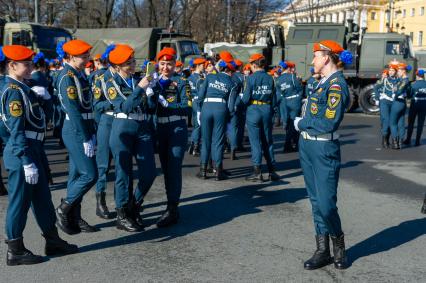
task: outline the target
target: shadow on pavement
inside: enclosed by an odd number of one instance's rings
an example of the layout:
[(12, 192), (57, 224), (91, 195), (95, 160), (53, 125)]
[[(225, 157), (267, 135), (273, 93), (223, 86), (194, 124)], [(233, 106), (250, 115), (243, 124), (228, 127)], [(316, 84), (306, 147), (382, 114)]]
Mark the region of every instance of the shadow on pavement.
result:
[[(275, 205), (286, 203), (294, 203), (307, 197), (305, 188), (287, 189), (280, 189), (269, 191), (261, 190), (267, 187), (276, 187), (280, 184), (274, 185), (267, 183), (265, 184), (247, 185), (219, 192), (212, 192), (193, 196), (182, 200), (179, 210), (181, 217), (179, 224), (169, 228), (155, 229), (150, 229), (145, 232), (134, 234), (129, 234), (126, 236), (80, 247), (80, 253), (86, 252), (140, 242), (155, 240), (161, 242), (184, 236), (195, 232), (226, 223), (240, 216), (258, 213), (262, 211), (259, 207)], [(146, 224), (154, 224), (155, 220), (149, 218)], [(189, 203), (187, 202), (198, 200), (203, 202)], [(148, 215), (144, 215), (145, 220)], [(110, 226), (111, 223), (104, 226)]]

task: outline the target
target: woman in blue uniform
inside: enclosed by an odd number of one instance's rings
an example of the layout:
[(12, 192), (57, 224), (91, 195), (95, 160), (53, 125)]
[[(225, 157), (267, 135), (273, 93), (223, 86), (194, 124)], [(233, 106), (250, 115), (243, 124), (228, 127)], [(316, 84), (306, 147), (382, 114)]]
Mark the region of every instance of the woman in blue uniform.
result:
[(23, 240), (23, 233), (26, 223), (28, 210), (31, 206), (37, 223), (41, 229), (46, 240), (45, 251), (46, 255), (53, 255), (73, 253), (78, 251), (77, 246), (69, 244), (59, 237), (55, 224), (55, 212), (48, 183), (44, 156), (43, 140), (46, 129), (46, 124), (44, 112), (41, 106), (44, 102), (23, 82), (30, 78), (33, 64), (32, 59), (34, 54), (32, 50), (20, 45), (9, 45), (2, 48), (6, 58), (8, 74), (3, 87), (1, 99), (2, 119), (10, 135), (4, 151), (4, 161), (9, 174), (9, 203), (6, 216), (6, 231), (8, 248), (7, 253), (7, 265), (35, 264), (43, 261), (42, 257), (34, 254), (25, 248)]
[(304, 263), (304, 268), (310, 270), (319, 268), (329, 264), (331, 260), (329, 244), (329, 236), (333, 240), (334, 264), (337, 269), (347, 268), (348, 264), (346, 256), (344, 237), (336, 203), (337, 199), (337, 190), (341, 160), (340, 151), (340, 145), (336, 131), (342, 121), (346, 106), (349, 100), (349, 90), (342, 72), (339, 70), (343, 63), (351, 63), (352, 55), (337, 43), (330, 40), (325, 40), (314, 44), (314, 54), (313, 63), (315, 73), (321, 74), (322, 78), (312, 95), (308, 97), (305, 110), (301, 117), (297, 117), (294, 122), (296, 130), (301, 131), (301, 136), (299, 140), (299, 154), (305, 182), (309, 198), (311, 202), (315, 228), (317, 249), (312, 257)]
[[(3, 89), (5, 78), (6, 66), (5, 57), (1, 50), (2, 50), (2, 46), (0, 46), (0, 89)], [(0, 123), (0, 149), (3, 153), (3, 144), (6, 144), (9, 137), (9, 133), (8, 133), (7, 129), (3, 123)], [(7, 190), (3, 182), (3, 180), (1, 176), (1, 164), (0, 167), (0, 196), (8, 195), (7, 194)], [(0, 109), (0, 117), (1, 119), (3, 113), (2, 112), (1, 107)]]
[[(152, 89), (147, 93), (149, 82), (148, 78), (140, 79), (134, 76), (136, 64), (133, 47), (120, 44), (114, 47), (108, 56), (110, 64), (114, 66), (116, 73), (106, 82), (107, 94), (114, 108), (114, 118), (110, 138), (110, 146), (116, 166), (115, 196), (117, 215), (117, 228), (130, 232), (139, 232), (144, 228), (139, 212), (145, 196), (151, 187), (156, 177), (156, 170), (154, 154), (154, 148), (148, 112), (149, 108), (153, 108), (157, 105), (151, 101), (153, 93)], [(133, 156), (136, 160), (138, 169), (138, 188), (133, 193), (133, 170), (132, 166)]]

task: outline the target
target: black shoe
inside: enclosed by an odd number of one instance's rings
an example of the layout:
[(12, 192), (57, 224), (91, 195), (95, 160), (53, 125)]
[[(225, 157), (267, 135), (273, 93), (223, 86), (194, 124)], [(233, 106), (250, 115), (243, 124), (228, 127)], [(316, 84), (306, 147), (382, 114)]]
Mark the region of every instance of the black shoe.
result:
[(73, 218), (73, 219), (77, 224), (81, 231), (82, 232), (91, 233), (100, 231), (100, 229), (94, 226), (88, 224), (81, 216), (81, 204), (76, 204), (77, 205), (74, 205), (72, 211), (71, 209), (71, 214)]
[(129, 215), (128, 209), (127, 207), (123, 207), (121, 208), (117, 208), (117, 219), (116, 221), (117, 229), (123, 230), (129, 232), (138, 232), (142, 231), (142, 229)]
[(248, 152), (249, 150), (243, 146), (242, 145), (237, 147), (237, 152)]
[(210, 158), (207, 169), (207, 173), (215, 173), (213, 166), (213, 163), (211, 159)]
[(22, 236), (21, 238), (10, 240), (5, 240), (8, 246), (7, 255), (7, 262), (6, 262), (8, 266), (23, 265), (37, 264), (43, 262), (42, 256), (38, 255), (34, 255), (32, 252), (25, 248)]
[(106, 199), (105, 201), (106, 193), (104, 192), (99, 192), (101, 193), (96, 193), (96, 215), (103, 219), (111, 219), (111, 214), (106, 204)]
[(200, 147), (198, 143), (196, 143), (195, 145), (194, 143), (194, 148), (192, 153), (194, 157), (195, 156), (199, 156), (200, 154)]
[(197, 174), (196, 176), (201, 179), (207, 179), (207, 166), (205, 164), (201, 164), (200, 166), (200, 170)]
[(166, 211), (165, 211), (157, 222), (157, 227), (161, 228), (166, 227), (173, 225), (177, 223), (179, 218), (178, 205), (176, 204), (168, 204), (167, 207)]
[(421, 213), (426, 214), (426, 196), (425, 196), (423, 205), (421, 211)]
[(396, 149), (394, 150), (400, 149), (399, 144), (398, 138), (392, 138), (392, 149)]
[(410, 139), (406, 139), (401, 143), (408, 146), (412, 145), (411, 144), (411, 143)]
[(383, 148), (388, 149), (389, 147), (389, 138), (386, 136), (382, 136), (382, 146)]
[(268, 167), (268, 173), (269, 171), (268, 180), (271, 181), (278, 181), (280, 180), (280, 176), (276, 173), (274, 166), (271, 164), (269, 164)]
[(224, 172), (222, 165), (216, 168), (215, 169), (215, 180), (218, 181), (224, 180), (228, 178), (227, 177)]
[(234, 149), (232, 150), (231, 151), (231, 160), (237, 160), (236, 154), (236, 150)]
[(330, 255), (329, 236), (327, 235), (317, 235), (316, 238), (316, 244), (317, 248), (313, 256), (308, 260), (304, 263), (304, 268), (307, 270), (312, 270), (320, 268), (330, 264), (332, 259)]
[(54, 229), (48, 232), (42, 234), (42, 235), (46, 240), (45, 249), (45, 253), (47, 256), (62, 255), (77, 253), (79, 250), (77, 246), (78, 245), (71, 244), (60, 238), (57, 230), (56, 227)]
[(145, 226), (143, 222), (143, 220), (140, 213), (143, 202), (143, 200), (142, 200), (138, 202), (137, 203), (134, 197), (130, 203), (129, 210), (129, 214), (130, 216), (142, 230)]
[(192, 142), (188, 149), (188, 154), (191, 155), (193, 154), (194, 146), (194, 145)]
[(333, 244), (334, 264), (335, 268), (338, 269), (345, 269), (349, 266), (346, 254), (344, 238), (344, 234), (341, 235), (337, 237), (330, 236)]
[(247, 181), (258, 182), (263, 182), (263, 177), (262, 175), (260, 166), (254, 166), (253, 169), (253, 173), (245, 178)]
[(226, 153), (226, 154), (230, 153), (231, 150), (230, 147), (229, 143), (225, 143), (224, 149), (224, 153)]
[(5, 186), (1, 178), (1, 175), (0, 178), (0, 196), (3, 196), (8, 195), (8, 191), (7, 191)]
[(420, 139), (416, 139), (415, 144), (416, 148), (418, 146), (420, 146)]
[(62, 199), (60, 204), (56, 209), (56, 216), (57, 220), (56, 223), (57, 227), (61, 229), (64, 232), (70, 235), (72, 235), (77, 234), (81, 232), (81, 230), (77, 224), (73, 219), (71, 216), (72, 205)]

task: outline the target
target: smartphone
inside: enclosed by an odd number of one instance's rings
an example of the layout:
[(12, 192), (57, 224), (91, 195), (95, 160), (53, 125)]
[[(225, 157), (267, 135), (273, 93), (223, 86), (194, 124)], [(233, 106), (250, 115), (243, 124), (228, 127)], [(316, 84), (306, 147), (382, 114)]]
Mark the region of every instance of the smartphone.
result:
[(146, 67), (146, 72), (145, 76), (150, 80), (154, 79), (153, 78), (153, 74), (155, 73), (156, 69), (155, 64), (152, 62), (148, 62), (147, 66)]

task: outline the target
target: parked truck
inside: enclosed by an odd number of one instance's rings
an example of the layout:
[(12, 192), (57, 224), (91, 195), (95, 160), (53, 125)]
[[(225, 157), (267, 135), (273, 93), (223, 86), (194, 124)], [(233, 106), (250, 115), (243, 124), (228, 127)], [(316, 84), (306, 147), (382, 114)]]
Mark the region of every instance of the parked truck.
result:
[(406, 63), (412, 67), (412, 71), (409, 72), (410, 79), (414, 79), (414, 71), (417, 67), (417, 59), (415, 58), (410, 37), (404, 34), (392, 33), (364, 33), (361, 36), (357, 26), (349, 21), (347, 28), (344, 24), (322, 23), (317, 23), (297, 24), (289, 29), (288, 35), (286, 39), (285, 54), (286, 59), (296, 62), (296, 68), (298, 73), (303, 79), (307, 79), (310, 75), (310, 69), (313, 56), (312, 50), (314, 42), (327, 39), (336, 41), (353, 54), (354, 59), (352, 65), (346, 65), (343, 71), (350, 89), (351, 101), (348, 111), (355, 109), (359, 105), (364, 112), (368, 114), (377, 114), (379, 109), (375, 102), (374, 93), (374, 85), (381, 76), (383, 70), (391, 60), (395, 59)]
[(197, 42), (191, 39), (190, 35), (178, 32), (172, 32), (159, 28), (108, 28), (104, 29), (77, 29), (74, 36), (87, 42), (93, 46), (92, 53), (103, 53), (107, 45), (117, 43), (129, 44), (135, 49), (135, 58), (140, 65), (145, 59), (154, 60), (158, 52), (165, 47), (173, 47), (177, 52), (177, 59), (187, 63), (191, 58), (198, 57), (201, 55)]
[(72, 37), (71, 33), (67, 30), (62, 28), (37, 24), (29, 22), (23, 22), (19, 23), (15, 22), (9, 22), (4, 19), (0, 19), (0, 45), (8, 45), (17, 44), (26, 46), (36, 52), (43, 52), (48, 59), (57, 58), (56, 49), (56, 45), (58, 41), (69, 41)]

